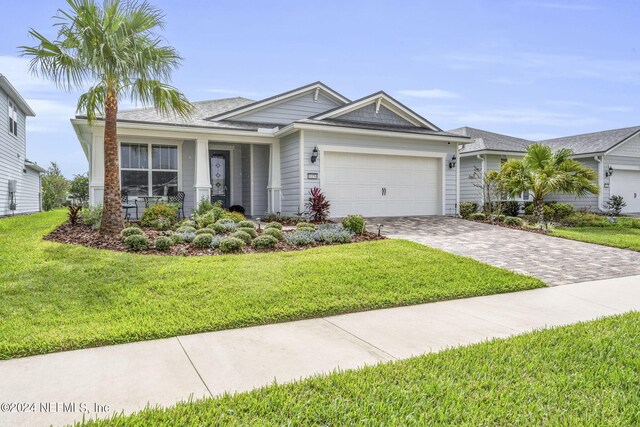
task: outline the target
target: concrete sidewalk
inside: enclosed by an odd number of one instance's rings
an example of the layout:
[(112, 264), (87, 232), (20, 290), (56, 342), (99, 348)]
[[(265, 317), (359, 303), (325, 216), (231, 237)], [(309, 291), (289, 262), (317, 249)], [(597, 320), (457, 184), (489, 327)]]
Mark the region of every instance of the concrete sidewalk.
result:
[[(336, 369), (349, 369), (478, 342), (495, 337), (506, 337), (539, 328), (573, 323), (640, 309), (640, 275), (521, 292), (350, 314), (338, 316), (105, 347), (0, 361), (0, 403), (4, 403), (0, 416), (0, 426), (31, 426), (68, 423), (81, 419), (83, 409), (88, 411), (88, 417), (109, 416), (116, 412), (129, 413), (144, 408), (145, 404), (169, 406), (181, 400), (218, 395), (222, 393), (248, 390), (276, 381), (280, 383)], [(28, 406), (19, 408), (30, 412), (7, 412), (6, 402)]]

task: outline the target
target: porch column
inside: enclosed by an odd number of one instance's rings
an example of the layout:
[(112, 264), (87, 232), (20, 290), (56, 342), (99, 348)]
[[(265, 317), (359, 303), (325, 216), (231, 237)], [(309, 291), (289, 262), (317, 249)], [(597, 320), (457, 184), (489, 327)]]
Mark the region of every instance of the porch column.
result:
[(196, 208), (200, 200), (205, 199), (210, 200), (210, 194), (211, 185), (210, 180), (208, 140), (202, 139), (196, 139), (195, 156), (195, 182), (194, 186), (195, 190), (195, 206)]
[(281, 202), (280, 198), (281, 194), (281, 177), (280, 154), (280, 141), (278, 140), (271, 144), (270, 148), (269, 167), (269, 180), (267, 189), (268, 191), (268, 212), (281, 212)]
[(104, 181), (104, 139), (102, 134), (93, 127), (92, 143), (90, 150), (89, 179), (89, 202), (90, 206), (95, 206), (103, 203)]

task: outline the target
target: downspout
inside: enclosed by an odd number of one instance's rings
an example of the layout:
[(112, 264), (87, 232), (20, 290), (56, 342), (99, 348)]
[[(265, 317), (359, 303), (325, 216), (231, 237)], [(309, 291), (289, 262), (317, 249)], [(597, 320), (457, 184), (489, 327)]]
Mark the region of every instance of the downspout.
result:
[(604, 206), (603, 200), (604, 182), (604, 166), (603, 159), (595, 155), (594, 159), (598, 164), (598, 183), (599, 187), (598, 200), (598, 210), (605, 212), (609, 212)]
[(460, 145), (456, 142), (456, 162), (457, 160), (456, 169), (456, 208), (455, 215), (460, 217), (460, 174), (461, 162), (459, 148), (460, 150)]

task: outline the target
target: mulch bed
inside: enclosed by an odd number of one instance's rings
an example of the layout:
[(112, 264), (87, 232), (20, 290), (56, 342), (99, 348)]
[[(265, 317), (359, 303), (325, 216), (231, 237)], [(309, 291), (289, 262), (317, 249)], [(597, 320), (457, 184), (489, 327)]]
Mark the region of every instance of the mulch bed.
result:
[[(81, 224), (72, 225), (65, 222), (43, 238), (46, 240), (60, 243), (80, 245), (92, 248), (124, 252), (128, 252), (120, 236), (103, 234), (87, 225)], [(153, 243), (158, 236), (165, 235), (165, 232), (142, 228), (149, 239), (150, 249), (134, 253), (145, 254), (175, 256), (189, 256), (222, 255), (221, 251), (217, 249), (198, 249), (188, 243), (176, 244), (167, 251), (160, 251), (153, 248)], [(254, 250), (250, 245), (245, 246), (242, 250), (235, 253), (254, 253), (299, 251), (321, 246), (334, 246), (322, 243), (305, 246), (292, 246), (281, 240), (273, 249)], [(354, 236), (352, 243), (356, 243), (384, 239), (385, 237), (379, 237), (376, 233), (365, 232), (364, 234)]]
[(546, 235), (550, 234), (550, 230), (547, 230), (543, 228), (536, 227), (536, 228), (521, 226), (505, 224), (506, 223), (487, 221), (471, 220), (469, 221), (479, 222), (487, 224), (492, 225), (523, 231)]

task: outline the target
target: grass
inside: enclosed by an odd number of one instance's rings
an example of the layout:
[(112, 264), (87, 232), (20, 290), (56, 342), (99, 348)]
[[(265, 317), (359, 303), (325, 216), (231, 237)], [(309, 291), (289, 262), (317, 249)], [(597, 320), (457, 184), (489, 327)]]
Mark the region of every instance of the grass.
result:
[(639, 425), (640, 420), (640, 314), (636, 312), (575, 325), (535, 332), (507, 339), (498, 340), (353, 371), (339, 372), (284, 385), (272, 385), (251, 392), (180, 404), (168, 409), (148, 409), (128, 417), (121, 416), (88, 424), (96, 426), (135, 426), (292, 425), (466, 425), (501, 426), (524, 425)]
[(569, 239), (609, 246), (637, 251), (640, 251), (640, 229), (624, 227), (557, 227), (552, 231), (552, 235)]
[(305, 251), (207, 257), (167, 257), (114, 252), (44, 241), (41, 237), (64, 221), (64, 211), (0, 219), (0, 359), (59, 351), (270, 323), (363, 310), (522, 290), (545, 286), (541, 281), (407, 241), (391, 240), (318, 248)]

